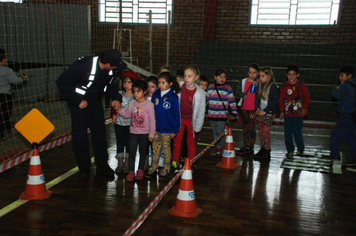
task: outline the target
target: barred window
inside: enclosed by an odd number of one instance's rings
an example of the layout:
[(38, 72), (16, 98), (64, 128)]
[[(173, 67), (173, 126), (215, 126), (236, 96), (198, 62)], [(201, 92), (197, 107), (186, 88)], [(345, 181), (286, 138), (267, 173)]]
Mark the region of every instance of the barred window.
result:
[(338, 22), (340, 0), (313, 0), (315, 1), (307, 0), (251, 0), (251, 16), (250, 23), (253, 25), (336, 25)]
[[(168, 24), (168, 11), (172, 11), (172, 0), (122, 0), (122, 23), (148, 23), (148, 14), (151, 9), (152, 13), (152, 24)], [(120, 0), (99, 0), (99, 22), (119, 22), (120, 18)]]
[(24, 1), (22, 0), (0, 0), (0, 2), (4, 2), (17, 3), (21, 3)]

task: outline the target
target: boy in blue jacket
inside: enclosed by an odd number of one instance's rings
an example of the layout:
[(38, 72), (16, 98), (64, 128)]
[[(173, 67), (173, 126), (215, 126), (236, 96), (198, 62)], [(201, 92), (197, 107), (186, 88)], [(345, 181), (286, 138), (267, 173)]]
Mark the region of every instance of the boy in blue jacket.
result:
[(343, 138), (347, 143), (352, 158), (351, 163), (356, 164), (356, 146), (355, 123), (352, 114), (356, 109), (356, 80), (353, 76), (355, 71), (353, 67), (349, 66), (346, 66), (339, 70), (339, 79), (341, 82), (340, 86), (337, 87), (331, 91), (332, 96), (339, 100), (338, 109), (339, 118), (336, 124), (331, 133), (330, 158), (333, 159), (340, 160), (340, 145)]

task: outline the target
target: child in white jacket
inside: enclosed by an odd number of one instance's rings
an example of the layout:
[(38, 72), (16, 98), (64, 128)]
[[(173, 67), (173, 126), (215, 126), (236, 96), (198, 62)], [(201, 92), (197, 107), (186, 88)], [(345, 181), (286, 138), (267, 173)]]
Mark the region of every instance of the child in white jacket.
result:
[(172, 165), (175, 172), (179, 169), (179, 160), (181, 149), (183, 134), (185, 129), (187, 130), (187, 134), (188, 158), (193, 159), (196, 153), (196, 147), (195, 134), (201, 131), (204, 122), (204, 118), (206, 105), (206, 97), (205, 93), (196, 83), (199, 78), (200, 73), (198, 67), (194, 65), (187, 65), (184, 71), (184, 83), (181, 88), (181, 92), (179, 95), (180, 99), (181, 115), (181, 126), (180, 130), (174, 140), (173, 149), (173, 160)]

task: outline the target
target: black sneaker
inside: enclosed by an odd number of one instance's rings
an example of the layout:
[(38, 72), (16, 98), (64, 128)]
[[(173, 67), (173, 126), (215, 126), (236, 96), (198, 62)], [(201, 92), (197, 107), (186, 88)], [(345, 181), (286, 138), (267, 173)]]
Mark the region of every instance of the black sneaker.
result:
[(322, 158), (325, 159), (332, 160), (336, 160), (340, 161), (340, 158), (336, 158), (331, 156), (332, 155), (322, 155)]
[(79, 172), (79, 174), (78, 178), (81, 180), (88, 180), (90, 177), (90, 173), (83, 172)]
[(168, 178), (170, 174), (169, 171), (170, 170), (162, 169), (160, 174), (159, 177), (160, 180), (164, 180)]
[(210, 155), (214, 156), (215, 155), (220, 155), (222, 152), (223, 151), (221, 147), (215, 147), (210, 151)]
[(294, 152), (290, 151), (292, 152), (288, 152), (286, 155), (286, 158), (289, 159), (294, 159)]
[(153, 175), (155, 175), (157, 170), (156, 170), (151, 167), (149, 167), (149, 169), (147, 173), (145, 175), (146, 178), (152, 178)]
[[(251, 153), (250, 149), (245, 147), (241, 147), (240, 150), (239, 150), (235, 153), (240, 156), (242, 155), (249, 154)], [(253, 154), (253, 149), (252, 152)]]
[(113, 169), (112, 171), (112, 169), (108, 167), (109, 168), (97, 168), (96, 173), (97, 176), (108, 177), (108, 178), (112, 178), (116, 177), (114, 175), (115, 173)]
[(172, 161), (172, 173), (176, 173), (179, 172), (180, 168), (181, 170), (180, 163), (178, 162)]

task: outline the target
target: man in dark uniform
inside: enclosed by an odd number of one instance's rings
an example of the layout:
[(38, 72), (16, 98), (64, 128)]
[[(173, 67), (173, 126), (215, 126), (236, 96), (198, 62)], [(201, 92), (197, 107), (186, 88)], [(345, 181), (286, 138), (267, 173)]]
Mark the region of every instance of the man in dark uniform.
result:
[(122, 60), (119, 51), (115, 49), (110, 49), (97, 56), (89, 56), (82, 58), (75, 62), (64, 72), (59, 77), (56, 82), (57, 87), (66, 99), (71, 112), (72, 131), (73, 143), (73, 149), (80, 172), (79, 178), (84, 179), (89, 178), (91, 164), (87, 129), (90, 128), (91, 132), (91, 137), (95, 159), (96, 169), (97, 175), (113, 178), (115, 173), (108, 164), (108, 158), (105, 123), (104, 116), (104, 111), (101, 99), (107, 89), (113, 101), (112, 106), (117, 110), (122, 102), (122, 97), (117, 91), (117, 85), (115, 81), (116, 75), (116, 69), (122, 69), (126, 68), (126, 64)]

